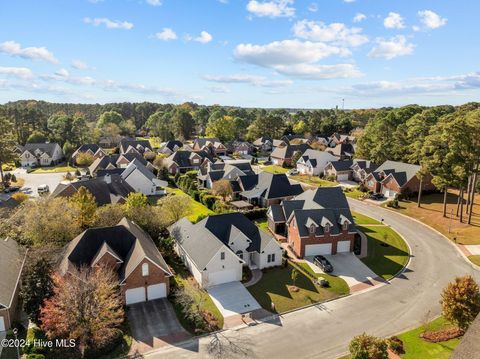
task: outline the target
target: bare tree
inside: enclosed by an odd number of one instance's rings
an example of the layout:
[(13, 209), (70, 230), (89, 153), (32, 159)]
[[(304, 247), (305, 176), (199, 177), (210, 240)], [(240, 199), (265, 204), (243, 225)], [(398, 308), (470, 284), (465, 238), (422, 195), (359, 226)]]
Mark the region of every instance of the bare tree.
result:
[(255, 356), (251, 348), (251, 343), (248, 338), (244, 337), (238, 332), (232, 332), (227, 336), (221, 332), (213, 334), (209, 343), (207, 347), (207, 351), (210, 356), (215, 359), (231, 358), (246, 357), (251, 358)]

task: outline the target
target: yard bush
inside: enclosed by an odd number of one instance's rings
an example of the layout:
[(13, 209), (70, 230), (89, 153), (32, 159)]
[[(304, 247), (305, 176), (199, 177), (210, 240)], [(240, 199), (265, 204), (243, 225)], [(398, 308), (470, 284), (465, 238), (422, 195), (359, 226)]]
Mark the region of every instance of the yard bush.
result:
[(203, 199), (202, 203), (210, 209), (213, 210), (213, 208), (218, 198), (212, 195), (206, 194), (208, 195), (203, 196)]
[(388, 346), (390, 350), (397, 354), (403, 354), (405, 353), (403, 343), (401, 339), (396, 336), (393, 336), (387, 340)]
[(217, 213), (227, 213), (232, 211), (231, 207), (227, 204), (220, 201), (217, 201), (213, 206), (213, 211), (215, 211)]
[(197, 177), (197, 171), (187, 171), (185, 175), (190, 179), (195, 180)]
[(327, 181), (335, 182), (336, 180), (336, 176), (334, 175), (330, 175), (325, 178)]
[(397, 198), (394, 199), (389, 201), (388, 201), (386, 205), (388, 206), (386, 207), (394, 208), (398, 208), (399, 206), (399, 202)]
[(388, 346), (386, 341), (384, 339), (373, 336), (364, 333), (353, 338), (349, 345), (350, 357), (352, 359), (388, 359), (388, 354), (387, 350)]
[(267, 210), (269, 209), (265, 208), (256, 208), (258, 209), (254, 209), (244, 212), (244, 214), (248, 219), (253, 220), (264, 219), (266, 218)]

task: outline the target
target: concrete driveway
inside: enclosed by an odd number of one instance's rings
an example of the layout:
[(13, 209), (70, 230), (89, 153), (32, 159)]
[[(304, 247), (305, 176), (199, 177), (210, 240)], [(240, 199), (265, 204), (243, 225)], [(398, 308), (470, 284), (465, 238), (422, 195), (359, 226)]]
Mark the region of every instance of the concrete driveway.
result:
[(215, 304), (219, 309), (224, 318), (254, 311), (261, 308), (261, 307), (252, 295), (248, 291), (242, 283), (238, 282), (232, 282), (210, 287), (207, 291)]
[(159, 299), (157, 300), (134, 304), (128, 307), (128, 318), (132, 335), (134, 341), (131, 348), (130, 353), (143, 353), (153, 348), (157, 348), (189, 338), (190, 334), (183, 328), (177, 318), (172, 305), (167, 299)]
[[(349, 286), (351, 288), (361, 283), (365, 283), (370, 282), (378, 277), (377, 275), (352, 253), (339, 253), (335, 255), (325, 255), (332, 265), (334, 269), (331, 274), (344, 279)], [(323, 273), (323, 271), (313, 263), (313, 257), (306, 258), (308, 263), (316, 273)]]
[(60, 182), (62, 182), (64, 177), (66, 173), (55, 173), (43, 174), (27, 173), (25, 169), (17, 169), (11, 173), (14, 173), (17, 178), (21, 178), (25, 180), (24, 186), (20, 190), (32, 197), (38, 197), (38, 193), (37, 190), (38, 186), (45, 184), (49, 186), (51, 192), (53, 192)]

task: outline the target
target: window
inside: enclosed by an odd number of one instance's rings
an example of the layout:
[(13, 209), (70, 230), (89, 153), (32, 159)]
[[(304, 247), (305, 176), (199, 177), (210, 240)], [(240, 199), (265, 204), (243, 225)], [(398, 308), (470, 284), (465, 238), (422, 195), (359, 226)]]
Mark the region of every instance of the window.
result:
[(271, 254), (271, 262), (275, 262), (275, 254)]
[(148, 263), (143, 263), (142, 266), (142, 276), (145, 277), (149, 275), (149, 267)]
[(349, 225), (347, 221), (344, 221), (343, 226), (343, 230), (348, 230), (348, 225)]
[(267, 259), (267, 263), (270, 263), (271, 261), (271, 254), (268, 254)]
[(313, 223), (310, 227), (310, 233), (315, 233), (315, 226)]
[(200, 163), (199, 162), (199, 160), (197, 159), (193, 159), (193, 163), (196, 164)]
[(220, 254), (220, 258), (221, 260), (225, 260), (225, 252), (221, 252)]
[(330, 231), (330, 224), (327, 223), (324, 228), (324, 232), (327, 233)]

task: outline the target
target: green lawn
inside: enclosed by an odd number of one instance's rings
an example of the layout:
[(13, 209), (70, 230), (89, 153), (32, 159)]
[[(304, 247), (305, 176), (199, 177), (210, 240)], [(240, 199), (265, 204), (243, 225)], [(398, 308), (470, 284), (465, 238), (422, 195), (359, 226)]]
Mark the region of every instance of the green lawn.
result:
[(334, 298), (342, 294), (346, 294), (349, 292), (348, 285), (340, 278), (327, 275), (321, 275), (330, 281), (331, 288), (322, 288), (314, 284), (310, 277), (300, 270), (295, 284), (299, 289), (298, 293), (291, 291), (289, 287), (293, 285), (291, 277), (292, 270), (295, 269), (290, 262), (287, 267), (276, 268), (267, 270), (263, 275), (261, 280), (256, 284), (247, 288), (264, 309), (271, 311), (271, 302), (274, 302), (275, 306), (276, 312), (280, 313), (300, 307)]
[(352, 215), (354, 220), (357, 225), (362, 225), (377, 224), (381, 224), (380, 222), (370, 217), (364, 215), (357, 212), (353, 212), (352, 210)]
[(358, 187), (357, 187), (343, 192), (348, 197), (356, 199), (358, 199), (366, 195), (366, 193), (362, 192), (359, 189), (358, 191)]
[(199, 216), (206, 215), (210, 215), (215, 213), (202, 204), (196, 201), (191, 197), (186, 194), (181, 190), (177, 188), (170, 188), (170, 187), (166, 189), (168, 193), (173, 193), (180, 196), (185, 196), (189, 198), (191, 203), (191, 209), (190, 213), (187, 217), (188, 220), (193, 221), (193, 222), (197, 220)]
[[(388, 280), (396, 274), (407, 264), (409, 257), (408, 247), (404, 240), (394, 231), (389, 227), (384, 225), (380, 226), (372, 226), (365, 225), (357, 227), (368, 237), (368, 257), (361, 259), (363, 263), (367, 265), (374, 272), (381, 277)], [(384, 246), (385, 242), (388, 246)]]
[(268, 228), (268, 222), (266, 218), (264, 219), (256, 220), (255, 223), (260, 229), (266, 232), (270, 233), (269, 229)]
[[(424, 359), (445, 359), (449, 358), (453, 350), (460, 343), (460, 338), (454, 339), (448, 341), (436, 343), (432, 343), (422, 340), (419, 336), (425, 328), (422, 326), (397, 336), (403, 341), (405, 352), (401, 357), (405, 359), (415, 359), (419, 358)], [(428, 330), (439, 330), (451, 326), (444, 318), (441, 317), (429, 323)]]
[(298, 175), (294, 175), (289, 177), (290, 179), (305, 183), (309, 185), (321, 187), (333, 187), (338, 185), (338, 183), (336, 182), (329, 181), (322, 179), (321, 178), (317, 176)]
[(59, 167), (47, 167), (34, 169), (31, 173), (36, 174), (45, 174), (52, 173), (71, 172), (72, 174), (76, 171), (76, 167), (66, 166), (61, 166)]
[(472, 255), (467, 258), (473, 263), (479, 266), (480, 266), (480, 255)]
[(288, 168), (284, 168), (280, 166), (274, 165), (270, 165), (268, 166), (261, 166), (260, 168), (265, 171), (268, 172), (276, 174), (279, 174), (288, 172), (289, 170)]

